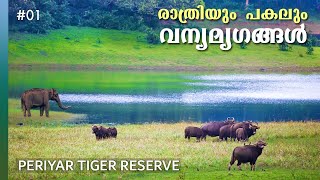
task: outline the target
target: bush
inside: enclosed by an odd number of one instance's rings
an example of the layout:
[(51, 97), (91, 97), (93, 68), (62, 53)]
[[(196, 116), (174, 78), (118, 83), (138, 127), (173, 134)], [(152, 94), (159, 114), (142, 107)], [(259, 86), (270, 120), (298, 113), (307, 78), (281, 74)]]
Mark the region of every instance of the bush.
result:
[(289, 47), (288, 43), (284, 41), (283, 43), (279, 44), (279, 50), (282, 51), (287, 51), (292, 48), (290, 47)]
[(38, 21), (24, 21), (19, 27), (19, 31), (25, 32), (24, 31), (32, 33), (41, 34), (46, 33), (48, 29), (52, 26), (52, 22), (53, 18), (52, 17), (48, 12), (45, 12), (40, 14), (40, 20)]
[[(9, 29), (17, 31), (33, 33), (45, 33), (51, 29), (59, 29), (66, 25), (70, 23), (70, 14), (67, 0), (56, 1), (54, 0), (46, 0), (36, 1), (32, 0), (28, 1), (21, 1), (13, 0), (9, 2)], [(37, 9), (41, 10), (39, 20), (28, 21), (26, 20), (22, 21), (18, 21), (16, 17), (16, 12), (21, 9), (29, 9), (35, 11)]]
[(305, 52), (309, 55), (312, 55), (314, 50), (312, 44), (312, 40), (308, 40), (306, 44), (307, 50), (307, 52)]
[(308, 38), (310, 41), (312, 46), (316, 46), (317, 45), (317, 41), (318, 41), (317, 37), (316, 37), (312, 35), (311, 34), (309, 38)]
[(246, 49), (247, 47), (247, 43), (243, 42), (240, 44), (240, 48), (242, 49)]
[(160, 43), (159, 39), (159, 35), (152, 29), (150, 29), (152, 28), (148, 29), (146, 33), (147, 33), (146, 39), (149, 44), (158, 44)]

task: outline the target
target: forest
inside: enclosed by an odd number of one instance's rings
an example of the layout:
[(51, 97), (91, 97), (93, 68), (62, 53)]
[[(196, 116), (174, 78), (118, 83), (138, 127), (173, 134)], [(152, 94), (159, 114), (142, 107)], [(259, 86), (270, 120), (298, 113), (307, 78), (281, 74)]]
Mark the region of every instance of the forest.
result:
[[(178, 8), (176, 9), (192, 8), (202, 3), (207, 8), (227, 8), (241, 14), (258, 8), (262, 9), (271, 8), (275, 10), (282, 8), (298, 8), (311, 14), (316, 14), (320, 12), (320, 0), (310, 0), (306, 1), (300, 0), (214, 0), (169, 0), (165, 1), (157, 0), (141, 0), (137, 1), (133, 0), (26, 0), (11, 0), (9, 3), (9, 30), (15, 32), (40, 33), (45, 33), (49, 30), (54, 29), (60, 29), (66, 26), (76, 26), (100, 28), (123, 30), (131, 30), (145, 32), (151, 32), (164, 26), (179, 26), (179, 24), (174, 22), (165, 24), (158, 20), (157, 15), (158, 10), (162, 8)], [(26, 10), (30, 9), (35, 10), (40, 10), (40, 21), (18, 21), (16, 17), (17, 10)]]

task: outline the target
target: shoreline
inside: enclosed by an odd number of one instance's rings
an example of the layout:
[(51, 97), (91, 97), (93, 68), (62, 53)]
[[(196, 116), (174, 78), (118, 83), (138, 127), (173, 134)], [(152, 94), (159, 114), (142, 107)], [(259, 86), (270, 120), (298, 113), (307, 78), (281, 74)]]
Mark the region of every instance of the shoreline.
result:
[(24, 71), (37, 70), (49, 70), (54, 71), (63, 70), (74, 71), (72, 70), (97, 71), (105, 70), (118, 71), (124, 70), (131, 71), (167, 71), (172, 72), (176, 71), (181, 72), (233, 72), (243, 73), (245, 72), (262, 73), (264, 72), (269, 73), (320, 73), (320, 67), (305, 67), (289, 66), (275, 67), (253, 66), (233, 66), (235, 67), (223, 66), (210, 67), (200, 66), (133, 66), (111, 65), (104, 65), (82, 64), (23, 64), (9, 64), (8, 66), (9, 70), (20, 70)]
[[(62, 119), (58, 124), (58, 121), (54, 120), (45, 120), (41, 119), (39, 123), (35, 124), (35, 120), (29, 119), (33, 123), (29, 124), (27, 123), (28, 119), (23, 120), (24, 125), (21, 125), (27, 128), (67, 128), (67, 129), (71, 128), (75, 128), (92, 127), (93, 125), (109, 127), (113, 126), (125, 128), (126, 127), (133, 127), (137, 126), (141, 127), (154, 126), (177, 126), (184, 125), (184, 127), (186, 127), (190, 125), (200, 127), (205, 124), (207, 123), (214, 122), (223, 122), (223, 120), (211, 121), (204, 122), (196, 121), (189, 121), (167, 122), (160, 122), (138, 123), (125, 123), (117, 124), (117, 123), (110, 125), (111, 124), (106, 122), (100, 123), (78, 123), (80, 124), (74, 123), (68, 124), (68, 126), (61, 125), (71, 120), (76, 120), (73, 118), (77, 118), (81, 117), (81, 113), (80, 115), (70, 113), (73, 117), (70, 119)], [(276, 125), (282, 125), (301, 124), (316, 123), (316, 124), (320, 123), (320, 120), (311, 119), (309, 120), (296, 120), (280, 121), (282, 120), (276, 121), (256, 121), (253, 123), (257, 123), (264, 126), (269, 124)], [(9, 124), (8, 128), (21, 128), (20, 124), (19, 126), (15, 124)], [(49, 126), (45, 125), (45, 123), (50, 123), (48, 122), (54, 123)], [(211, 138), (218, 138), (218, 136), (215, 136)], [(58, 111), (54, 111), (52, 112), (56, 112)], [(237, 121), (237, 123), (239, 122), (241, 121)]]

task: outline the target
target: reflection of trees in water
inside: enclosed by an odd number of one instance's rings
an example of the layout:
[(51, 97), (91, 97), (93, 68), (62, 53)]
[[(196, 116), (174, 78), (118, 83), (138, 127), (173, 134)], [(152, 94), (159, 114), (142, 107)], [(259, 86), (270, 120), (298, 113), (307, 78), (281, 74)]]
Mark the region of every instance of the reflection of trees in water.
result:
[[(174, 104), (80, 104), (69, 104), (73, 107), (69, 112), (76, 113), (81, 113), (88, 114), (86, 121), (93, 123), (134, 123), (157, 122), (167, 122), (190, 121), (200, 121), (202, 122), (223, 120), (230, 116), (234, 117), (238, 121), (248, 120), (261, 121), (275, 121), (320, 119), (318, 111), (319, 105), (316, 103), (309, 102), (311, 103), (293, 103), (271, 104), (238, 104), (196, 105)], [(59, 110), (56, 106), (53, 110)]]

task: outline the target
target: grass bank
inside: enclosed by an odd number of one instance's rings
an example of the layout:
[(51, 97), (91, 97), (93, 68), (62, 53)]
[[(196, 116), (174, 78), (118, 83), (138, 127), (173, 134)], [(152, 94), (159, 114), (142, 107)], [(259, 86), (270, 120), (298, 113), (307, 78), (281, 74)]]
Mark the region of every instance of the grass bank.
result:
[(313, 55), (306, 55), (306, 47), (292, 45), (292, 51), (283, 52), (278, 50), (278, 45), (257, 45), (252, 43), (248, 45), (247, 49), (241, 49), (239, 45), (234, 44), (233, 49), (227, 52), (220, 50), (218, 45), (210, 45), (207, 51), (201, 52), (196, 50), (194, 45), (169, 45), (165, 44), (153, 45), (147, 44), (143, 38), (144, 34), (138, 32), (110, 30), (90, 28), (68, 27), (66, 29), (60, 30), (55, 30), (45, 35), (38, 35), (11, 33), (9, 40), (9, 63), (11, 68), (27, 68), (31, 66), (43, 68), (74, 69), (97, 69), (101, 68), (118, 69), (134, 69), (143, 70), (147, 69), (156, 70), (193, 70), (202, 71), (206, 70), (211, 71), (236, 70), (243, 71), (257, 71), (262, 68), (271, 71), (289, 71), (293, 72), (302, 71), (320, 71), (320, 48), (315, 47)]
[[(112, 178), (123, 179), (171, 179), (210, 179), (214, 178), (225, 179), (259, 178), (264, 179), (274, 178), (279, 179), (319, 179), (320, 154), (320, 140), (319, 136), (320, 122), (282, 122), (260, 123), (261, 129), (249, 140), (253, 142), (262, 139), (269, 143), (258, 160), (255, 172), (249, 172), (249, 166), (243, 166), (243, 171), (233, 170), (228, 172), (227, 167), (233, 148), (243, 145), (237, 142), (218, 142), (216, 138), (207, 138), (207, 142), (196, 143), (194, 138), (189, 142), (184, 139), (184, 128), (189, 125), (200, 126), (201, 124), (193, 122), (184, 122), (172, 124), (142, 124), (136, 125), (130, 124), (117, 126), (118, 132), (118, 139), (109, 139), (97, 142), (91, 131), (91, 125), (71, 126), (63, 126), (63, 121), (74, 116), (72, 114), (50, 111), (51, 118), (40, 117), (34, 111), (32, 117), (22, 120), (25, 126), (16, 126), (15, 122), (21, 122), (23, 112), (17, 112), (18, 104), (16, 100), (9, 100), (9, 179), (49, 179), (53, 178), (66, 179), (99, 179), (103, 178), (108, 179)], [(71, 159), (169, 159), (181, 159), (181, 170), (177, 172), (92, 172), (86, 171), (80, 174), (75, 172), (61, 173), (35, 173), (17, 172), (16, 159), (40, 159), (38, 158), (50, 159), (55, 158), (60, 159), (64, 158)], [(60, 119), (59, 123), (51, 123)]]

